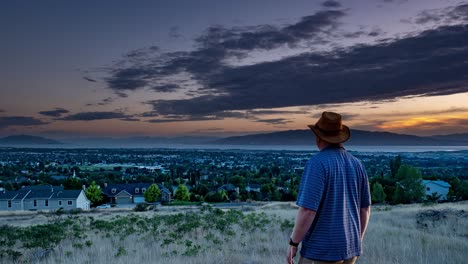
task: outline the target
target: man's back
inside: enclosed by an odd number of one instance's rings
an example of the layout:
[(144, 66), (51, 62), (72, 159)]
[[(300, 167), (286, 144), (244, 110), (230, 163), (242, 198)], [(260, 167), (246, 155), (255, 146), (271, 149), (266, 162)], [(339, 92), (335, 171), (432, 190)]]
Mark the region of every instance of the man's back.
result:
[(302, 242), (301, 256), (311, 259), (329, 261), (348, 259), (361, 254), (359, 210), (370, 205), (370, 199), (367, 175), (360, 161), (339, 146), (331, 145), (324, 149), (309, 160), (302, 176), (297, 205), (317, 212), (311, 227), (306, 234)]

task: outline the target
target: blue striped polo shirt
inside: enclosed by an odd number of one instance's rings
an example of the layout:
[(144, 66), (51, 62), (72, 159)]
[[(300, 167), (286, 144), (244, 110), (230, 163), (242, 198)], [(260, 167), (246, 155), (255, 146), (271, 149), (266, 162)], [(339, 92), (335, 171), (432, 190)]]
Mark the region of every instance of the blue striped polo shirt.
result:
[(360, 161), (340, 146), (329, 146), (310, 158), (305, 167), (301, 181), (296, 205), (316, 211), (316, 215), (311, 227), (307, 232), (302, 242), (301, 255), (309, 259), (327, 261), (335, 261), (347, 259), (361, 255), (360, 224), (359, 209), (370, 206), (370, 196), (368, 179), (365, 169)]

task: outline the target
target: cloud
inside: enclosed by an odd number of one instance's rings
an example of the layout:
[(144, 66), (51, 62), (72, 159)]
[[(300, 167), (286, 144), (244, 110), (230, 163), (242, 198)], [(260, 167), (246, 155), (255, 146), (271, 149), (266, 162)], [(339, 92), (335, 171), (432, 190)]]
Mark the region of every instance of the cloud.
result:
[(110, 104), (113, 102), (114, 102), (115, 99), (111, 97), (108, 97), (104, 99), (99, 103), (97, 104), (101, 106), (102, 106)]
[(180, 88), (181, 87), (175, 84), (165, 84), (163, 85), (155, 86), (151, 88), (153, 90), (157, 92), (173, 92)]
[[(110, 76), (104, 79), (110, 89), (120, 96), (126, 96), (125, 91), (129, 92), (141, 89), (152, 89), (158, 92), (172, 92), (180, 88), (191, 87), (195, 81), (200, 87), (200, 93), (207, 94), (211, 92), (212, 87), (208, 87), (207, 83), (212, 75), (227, 68), (225, 60), (232, 57), (242, 58), (248, 56), (248, 52), (259, 50), (270, 50), (286, 46), (295, 47), (306, 40), (310, 44), (314, 42), (319, 43), (326, 42), (326, 37), (331, 35), (334, 30), (339, 26), (339, 19), (345, 15), (344, 11), (336, 10), (318, 11), (313, 15), (302, 17), (297, 23), (281, 26), (267, 25), (227, 28), (220, 26), (214, 26), (210, 27), (195, 39), (197, 49), (189, 52), (185, 51), (162, 53), (158, 48), (150, 49), (141, 49), (130, 52), (109, 71)], [(189, 73), (184, 81), (193, 81), (184, 83), (180, 76), (176, 81), (171, 77), (181, 73)]]
[(0, 109), (0, 113), (5, 113), (6, 111), (7, 110)]
[(58, 120), (71, 121), (90, 121), (97, 120), (116, 119), (124, 119), (129, 118), (131, 117), (124, 114), (125, 113), (117, 112), (82, 112), (75, 114), (69, 115), (65, 117), (57, 119)]
[(297, 111), (279, 110), (252, 110), (247, 112), (248, 115), (280, 115), (297, 114), (307, 114), (307, 111)]
[(7, 117), (0, 117), (0, 128), (5, 128), (13, 126), (34, 126), (48, 124), (48, 122), (45, 122), (39, 119), (33, 118), (35, 117), (15, 116), (9, 116)]
[(135, 116), (142, 117), (155, 117), (160, 115), (157, 112), (153, 111), (148, 111), (150, 112), (146, 112), (139, 114), (138, 114)]
[(327, 0), (322, 3), (322, 6), (329, 8), (337, 8), (341, 7), (341, 3), (337, 1), (333, 0)]
[(257, 119), (254, 117), (250, 117), (243, 112), (233, 111), (219, 111), (221, 112), (214, 113), (207, 115), (167, 115), (163, 118), (149, 120), (146, 122), (155, 123), (163, 123), (178, 122), (201, 121), (222, 120), (226, 118), (236, 118)]
[(84, 77), (82, 78), (90, 82), (98, 82), (96, 80), (88, 77)]
[[(154, 100), (145, 102), (153, 107), (152, 115), (159, 117), (148, 122), (162, 123), (167, 122), (217, 120), (228, 118), (245, 118), (262, 121), (251, 109), (267, 109), (297, 106), (328, 105), (366, 101), (390, 101), (403, 96), (431, 96), (468, 92), (468, 49), (465, 44), (468, 40), (468, 25), (448, 25), (436, 27), (425, 31), (387, 39), (366, 45), (362, 44), (329, 50), (313, 49), (314, 45), (321, 45), (330, 41), (338, 34), (343, 38), (379, 36), (385, 34), (378, 28), (362, 29), (347, 36), (339, 30), (340, 20), (347, 13), (339, 10), (329, 10), (302, 17), (297, 23), (279, 26), (267, 25), (227, 28), (220, 26), (209, 27), (196, 41), (196, 50), (165, 53), (158, 49), (140, 49), (129, 54), (112, 69), (106, 80), (108, 87), (121, 97), (140, 88), (177, 95), (181, 89), (189, 90), (184, 98), (165, 100)], [(293, 48), (305, 43), (309, 50), (300, 54), (272, 61), (239, 66), (229, 65), (226, 60), (233, 57), (244, 58), (254, 51), (273, 50), (283, 47)], [(463, 8), (454, 8), (460, 12)], [(271, 112), (267, 114), (284, 114)]]
[(440, 24), (463, 23), (468, 23), (468, 4), (460, 4), (460, 5), (440, 9), (426, 10), (419, 13), (414, 20), (415, 24), (421, 24), (434, 23), (440, 25)]
[(44, 111), (39, 112), (39, 114), (46, 116), (55, 117), (59, 117), (63, 115), (64, 114), (69, 113), (69, 111), (65, 109), (61, 108), (55, 108), (54, 110)]
[(226, 68), (211, 75), (205, 80), (206, 85), (218, 92), (218, 95), (204, 95), (187, 99), (165, 100), (152, 101), (153, 109), (161, 115), (208, 115), (222, 111), (245, 110), (260, 108), (275, 108), (293, 106), (328, 104), (363, 101), (391, 100), (397, 97), (422, 95), (426, 96), (454, 94), (468, 91), (468, 77), (465, 73), (468, 69), (468, 48), (464, 45), (468, 40), (468, 25), (454, 25), (428, 30), (414, 36), (409, 36), (373, 45), (358, 45), (348, 49), (343, 49), (325, 53), (306, 53), (273, 62), (266, 62), (253, 65)]
[(133, 122), (140, 121), (140, 119), (128, 117), (127, 118), (123, 118), (119, 119), (122, 121), (126, 121)]
[(255, 121), (255, 122), (259, 122), (271, 124), (275, 125), (282, 124), (290, 123), (293, 121), (283, 118), (275, 118), (273, 119), (260, 119)]

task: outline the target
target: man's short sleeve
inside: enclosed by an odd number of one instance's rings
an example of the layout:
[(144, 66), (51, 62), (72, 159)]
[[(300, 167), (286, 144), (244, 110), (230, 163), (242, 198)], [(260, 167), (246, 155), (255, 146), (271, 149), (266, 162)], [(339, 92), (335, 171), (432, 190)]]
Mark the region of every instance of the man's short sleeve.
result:
[(319, 162), (315, 161), (311, 158), (306, 165), (304, 171), (302, 175), (298, 196), (296, 204), (301, 207), (302, 207), (316, 211), (318, 210), (323, 194), (325, 186), (324, 177), (325, 179), (324, 171), (322, 166)]

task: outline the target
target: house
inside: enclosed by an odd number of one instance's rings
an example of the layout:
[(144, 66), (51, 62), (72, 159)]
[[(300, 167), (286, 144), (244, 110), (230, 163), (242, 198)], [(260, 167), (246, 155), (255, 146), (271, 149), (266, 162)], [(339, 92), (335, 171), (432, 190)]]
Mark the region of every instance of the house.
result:
[(234, 185), (229, 183), (230, 184), (226, 184), (221, 186), (217, 188), (217, 192), (222, 191), (220, 190), (224, 190), (229, 194), (230, 194), (234, 192), (237, 192), (235, 193), (239, 194), (239, 188), (235, 186)]
[[(114, 204), (136, 204), (145, 202), (144, 194), (146, 190), (150, 187), (152, 183), (128, 183), (124, 184), (105, 184), (105, 185), (102, 191), (103, 195), (108, 199), (109, 203)], [(171, 197), (171, 192), (167, 188), (160, 184), (157, 184), (161, 192), (160, 196), (159, 201), (164, 202), (170, 201)]]
[(77, 209), (79, 208), (87, 211), (90, 207), (90, 202), (82, 189), (78, 190), (64, 190), (63, 186), (57, 186), (45, 185), (43, 186), (27, 186), (15, 191), (4, 191), (0, 193), (0, 210), (14, 211), (17, 210), (56, 210), (62, 208), (66, 210)]
[(423, 183), (425, 186), (426, 195), (431, 195), (435, 193), (440, 196), (439, 201), (447, 200), (447, 195), (451, 186), (450, 184), (444, 181), (438, 180), (434, 181), (430, 180), (423, 180)]
[(259, 184), (248, 184), (245, 189), (248, 192), (255, 192), (259, 193), (261, 190), (261, 185)]

